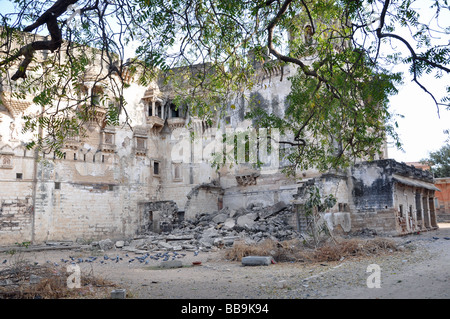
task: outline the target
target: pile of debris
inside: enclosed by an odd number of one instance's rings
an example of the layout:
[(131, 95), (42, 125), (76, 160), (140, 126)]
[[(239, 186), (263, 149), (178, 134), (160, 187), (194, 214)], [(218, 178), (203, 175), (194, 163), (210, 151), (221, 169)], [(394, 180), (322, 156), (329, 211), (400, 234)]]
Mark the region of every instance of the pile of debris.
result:
[(255, 204), (236, 210), (225, 208), (217, 212), (200, 214), (193, 220), (184, 220), (170, 232), (160, 234), (149, 232), (128, 242), (118, 240), (115, 244), (108, 240), (96, 243), (104, 250), (114, 247), (133, 252), (161, 250), (176, 251), (184, 250), (191, 251), (207, 251), (213, 249), (233, 246), (235, 241), (243, 241), (249, 244), (257, 243), (267, 239), (282, 241), (300, 237), (299, 233), (292, 227), (290, 221), (294, 215), (292, 206), (279, 201), (274, 205), (266, 207)]

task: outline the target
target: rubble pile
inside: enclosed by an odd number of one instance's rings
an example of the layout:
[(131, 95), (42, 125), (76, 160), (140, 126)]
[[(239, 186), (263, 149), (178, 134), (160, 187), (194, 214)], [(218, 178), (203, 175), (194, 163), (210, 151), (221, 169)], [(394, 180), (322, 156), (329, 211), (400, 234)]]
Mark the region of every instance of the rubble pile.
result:
[[(266, 239), (281, 241), (297, 238), (301, 235), (288, 223), (293, 217), (292, 206), (286, 204), (281, 201), (272, 206), (265, 207), (255, 204), (236, 210), (230, 210), (226, 208), (216, 212), (199, 214), (194, 220), (186, 220), (176, 225), (172, 231), (159, 234), (150, 232), (136, 238), (127, 243), (120, 241), (116, 242), (115, 246), (124, 250), (137, 252), (142, 251), (160, 250), (177, 251), (183, 250), (192, 251), (206, 251), (211, 249), (232, 246), (235, 241), (242, 240), (249, 244), (257, 243)], [(99, 246), (104, 246), (105, 242), (99, 242)]]

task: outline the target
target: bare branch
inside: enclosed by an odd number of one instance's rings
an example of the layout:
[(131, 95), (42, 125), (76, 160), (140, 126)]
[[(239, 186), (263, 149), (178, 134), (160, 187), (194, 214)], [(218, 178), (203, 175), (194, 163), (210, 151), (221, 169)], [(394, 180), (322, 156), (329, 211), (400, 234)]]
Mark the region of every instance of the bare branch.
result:
[(438, 114), (439, 116), (439, 105), (443, 105), (442, 103), (438, 103), (436, 99), (432, 93), (428, 90), (418, 81), (417, 70), (417, 61), (421, 61), (437, 69), (450, 73), (450, 68), (447, 67), (420, 56), (418, 56), (411, 44), (407, 40), (400, 36), (396, 34), (390, 33), (381, 33), (385, 23), (385, 19), (389, 5), (390, 5), (390, 0), (386, 0), (385, 2), (380, 16), (379, 25), (376, 31), (377, 38), (380, 40), (378, 43), (378, 51), (379, 51), (381, 43), (381, 39), (386, 38), (392, 38), (398, 40), (404, 44), (407, 48), (411, 54), (413, 75), (413, 81), (418, 84), (421, 89), (425, 92), (431, 96), (436, 105)]

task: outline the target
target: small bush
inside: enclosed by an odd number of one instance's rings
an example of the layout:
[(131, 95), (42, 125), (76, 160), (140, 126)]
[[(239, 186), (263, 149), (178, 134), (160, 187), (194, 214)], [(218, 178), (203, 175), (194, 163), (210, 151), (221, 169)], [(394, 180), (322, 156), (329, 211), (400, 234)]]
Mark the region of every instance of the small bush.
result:
[(377, 238), (368, 240), (356, 239), (344, 239), (333, 242), (326, 242), (316, 249), (306, 246), (301, 240), (292, 240), (279, 242), (269, 239), (257, 244), (248, 244), (238, 241), (230, 248), (224, 251), (224, 258), (234, 261), (241, 261), (243, 257), (250, 256), (272, 256), (276, 262), (282, 262), (294, 261), (299, 262), (315, 262), (338, 261), (343, 258), (376, 255), (391, 252), (396, 250), (396, 246), (394, 242), (390, 240), (382, 238)]
[[(25, 262), (20, 262), (12, 265), (0, 271), (0, 281), (8, 282), (10, 284), (0, 287), (0, 299), (59, 299), (64, 298), (68, 299), (89, 298), (104, 298), (108, 296), (109, 287), (114, 287), (115, 285), (101, 278), (98, 278), (88, 274), (81, 277), (81, 288), (69, 288), (67, 284), (68, 273), (64, 267), (47, 264), (41, 265), (35, 265)], [(38, 276), (41, 280), (35, 284), (30, 284), (30, 277), (33, 275)]]

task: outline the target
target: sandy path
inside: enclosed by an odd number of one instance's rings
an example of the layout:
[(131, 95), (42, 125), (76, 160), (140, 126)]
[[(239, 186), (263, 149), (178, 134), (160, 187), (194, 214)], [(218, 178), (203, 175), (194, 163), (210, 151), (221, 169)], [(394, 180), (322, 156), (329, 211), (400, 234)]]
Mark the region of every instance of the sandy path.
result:
[[(439, 230), (394, 239), (415, 249), (389, 255), (327, 263), (314, 264), (292, 263), (280, 263), (268, 266), (244, 267), (238, 262), (224, 261), (220, 252), (200, 253), (196, 256), (191, 252), (185, 252), (186, 256), (180, 259), (185, 267), (172, 269), (158, 269), (159, 261), (152, 260), (148, 265), (136, 261), (136, 255), (119, 250), (100, 252), (69, 250), (30, 252), (22, 253), (11, 256), (5, 253), (0, 253), (0, 261), (8, 258), (7, 264), (0, 264), (0, 269), (15, 259), (25, 259), (41, 263), (50, 262), (64, 265), (62, 260), (97, 257), (96, 261), (80, 263), (81, 275), (88, 274), (99, 276), (114, 282), (120, 287), (127, 290), (127, 298), (152, 299), (273, 299), (285, 299), (382, 298), (390, 299), (397, 298), (450, 298), (450, 241), (443, 238), (450, 238), (450, 224), (441, 224)], [(381, 288), (367, 288), (367, 279), (370, 274), (366, 271), (369, 264), (376, 264), (380, 266)], [(192, 261), (200, 261), (202, 266), (192, 266)], [(111, 261), (111, 257), (121, 257), (120, 262)], [(104, 260), (104, 255), (108, 255), (108, 260)]]

